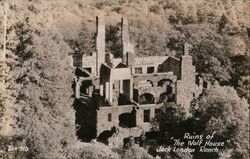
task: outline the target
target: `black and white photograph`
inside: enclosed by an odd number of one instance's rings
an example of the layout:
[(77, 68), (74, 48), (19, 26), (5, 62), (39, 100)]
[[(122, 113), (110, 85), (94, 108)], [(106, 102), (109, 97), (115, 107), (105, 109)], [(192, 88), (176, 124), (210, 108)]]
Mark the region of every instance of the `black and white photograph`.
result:
[(0, 0), (0, 159), (250, 159), (250, 131), (249, 127), (250, 79), (250, 0), (244, 0)]

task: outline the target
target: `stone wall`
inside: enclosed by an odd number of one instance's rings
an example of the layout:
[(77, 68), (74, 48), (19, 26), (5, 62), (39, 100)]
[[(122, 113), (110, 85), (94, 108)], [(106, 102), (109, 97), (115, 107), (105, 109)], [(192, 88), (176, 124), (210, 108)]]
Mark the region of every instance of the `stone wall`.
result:
[[(102, 132), (106, 130), (111, 130), (113, 126), (118, 127), (119, 127), (119, 118), (118, 109), (115, 107), (100, 107), (98, 111), (97, 109), (97, 121), (96, 125), (97, 131), (97, 136), (99, 136)], [(111, 115), (111, 121), (108, 120), (109, 116), (108, 118), (109, 112)]]
[(137, 127), (141, 128), (145, 131), (147, 131), (145, 132), (151, 131), (152, 127), (152, 126), (151, 122), (144, 122), (144, 110), (150, 110), (150, 121), (152, 121), (155, 116), (155, 109), (159, 109), (164, 105), (160, 104), (149, 104), (145, 105), (140, 105), (138, 110), (136, 112), (136, 123)]
[(155, 103), (157, 103), (159, 101), (160, 95), (165, 92), (166, 92), (166, 88), (164, 87), (141, 87), (143, 88), (139, 88), (138, 91), (138, 95), (140, 96), (146, 93), (152, 94), (153, 95), (155, 99)]
[(196, 96), (195, 93), (197, 87), (195, 84), (196, 79), (194, 78), (196, 77), (195, 72), (195, 68), (192, 63), (192, 56), (188, 55), (187, 51), (183, 51), (186, 53), (181, 57), (181, 69), (180, 80), (177, 81), (177, 90), (176, 94), (177, 96), (176, 103), (181, 105), (186, 111), (188, 117), (189, 113), (189, 110), (192, 99)]
[(168, 59), (168, 56), (150, 56), (148, 57), (136, 57), (134, 62), (134, 66), (138, 67), (140, 66), (144, 66), (157, 65), (161, 64)]
[(178, 77), (179, 80), (180, 78), (180, 70), (181, 70), (180, 68), (181, 64), (180, 60), (172, 57), (169, 57), (167, 60), (162, 63), (159, 67), (159, 72), (173, 72), (174, 75)]
[(111, 70), (111, 74), (110, 79), (113, 80), (119, 80), (130, 79), (132, 78), (131, 74), (132, 76), (131, 69), (129, 68), (116, 68), (118, 69), (113, 69)]
[(168, 72), (164, 73), (158, 73), (154, 75), (155, 74), (150, 74), (134, 75), (133, 78), (135, 88), (138, 88), (139, 84), (140, 81), (144, 80), (148, 80), (153, 81), (154, 86), (157, 86), (157, 84), (160, 80), (164, 79), (168, 79), (174, 82), (176, 82), (177, 78), (174, 74), (173, 76), (173, 72)]
[[(155, 117), (155, 109), (160, 109), (162, 106), (162, 104), (148, 104), (146, 105), (140, 105), (139, 108), (137, 108), (133, 105), (116, 106), (104, 107), (100, 107), (98, 111), (97, 109), (97, 127), (96, 125), (97, 131), (97, 136), (101, 134), (103, 131), (107, 130), (111, 130), (113, 126), (114, 127), (119, 128), (119, 115), (123, 114), (124, 113), (131, 113), (134, 109), (136, 112), (136, 123), (135, 127), (141, 128), (143, 130), (147, 131), (151, 131), (152, 126), (153, 125), (149, 122), (144, 122), (144, 110), (150, 110), (150, 121)], [(110, 122), (108, 118), (109, 114), (111, 114), (111, 120)], [(126, 129), (130, 129), (132, 128), (128, 128)]]
[(91, 68), (91, 72), (89, 72), (93, 75), (96, 75), (96, 53), (93, 53), (92, 56), (82, 56), (82, 60), (81, 67), (84, 68)]

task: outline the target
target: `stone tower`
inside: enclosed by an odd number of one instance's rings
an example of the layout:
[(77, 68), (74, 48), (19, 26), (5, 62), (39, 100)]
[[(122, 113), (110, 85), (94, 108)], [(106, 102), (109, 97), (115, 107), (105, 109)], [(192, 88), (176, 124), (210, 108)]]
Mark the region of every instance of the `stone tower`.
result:
[(100, 76), (100, 72), (101, 64), (105, 62), (105, 21), (103, 17), (96, 17), (96, 34), (97, 32), (96, 39), (96, 53), (97, 51), (96, 60), (96, 76), (98, 77)]
[(189, 55), (189, 48), (192, 47), (188, 44), (186, 43), (184, 44), (184, 48), (183, 50), (184, 54), (181, 58), (181, 69), (180, 80), (177, 81), (177, 96), (176, 103), (181, 105), (181, 106), (185, 108), (186, 112), (189, 113), (189, 110), (191, 102), (194, 96), (195, 86), (195, 66), (191, 63), (193, 63), (192, 56)]
[(121, 26), (122, 30), (122, 46), (123, 60), (122, 58), (123, 63), (127, 64), (125, 63), (129, 62), (127, 60), (128, 52), (132, 53), (132, 54), (134, 53), (132, 44), (130, 43), (129, 38), (128, 23), (128, 21), (126, 17), (122, 17), (121, 21), (122, 27)]

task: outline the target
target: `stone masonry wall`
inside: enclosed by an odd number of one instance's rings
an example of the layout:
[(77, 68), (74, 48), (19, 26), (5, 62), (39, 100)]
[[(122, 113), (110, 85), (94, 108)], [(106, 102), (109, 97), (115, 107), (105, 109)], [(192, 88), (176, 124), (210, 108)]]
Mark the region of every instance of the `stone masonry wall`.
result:
[(189, 55), (183, 55), (181, 59), (181, 80), (178, 80), (177, 83), (177, 90), (176, 94), (177, 96), (176, 103), (181, 105), (185, 110), (187, 113), (188, 116), (189, 114), (190, 103), (195, 95), (194, 92), (196, 88), (195, 81), (195, 68), (192, 64), (192, 57)]
[[(97, 110), (97, 136), (101, 134), (100, 133), (104, 131), (105, 130), (111, 130), (113, 126), (118, 127), (119, 125), (119, 120), (118, 109), (114, 107), (100, 107), (100, 110)], [(108, 116), (109, 112), (111, 115), (111, 121), (108, 121)]]

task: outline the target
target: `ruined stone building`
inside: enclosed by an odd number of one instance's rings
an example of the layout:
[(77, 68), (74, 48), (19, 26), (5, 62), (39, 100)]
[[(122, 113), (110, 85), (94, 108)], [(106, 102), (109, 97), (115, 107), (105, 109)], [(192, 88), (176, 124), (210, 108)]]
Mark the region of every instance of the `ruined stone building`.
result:
[(75, 97), (85, 104), (89, 101), (94, 101), (95, 113), (95, 122), (96, 138), (105, 131), (109, 131), (113, 128), (120, 129), (117, 135), (121, 140), (130, 136), (139, 137), (142, 132), (147, 132), (151, 131), (152, 126), (150, 122), (160, 111), (160, 107), (162, 107), (163, 103), (174, 102), (187, 110), (189, 109), (191, 100), (201, 94), (203, 82), (201, 78), (196, 78), (195, 68), (192, 63), (192, 56), (189, 55), (189, 44), (184, 44), (183, 54), (180, 59), (169, 56), (136, 57), (133, 47), (129, 40), (128, 23), (127, 18), (122, 18), (121, 22), (122, 58), (114, 58), (112, 54), (105, 52), (105, 20), (100, 17), (96, 17), (96, 39), (95, 43), (96, 51), (90, 56), (82, 56), (81, 66), (77, 68), (75, 82)]

